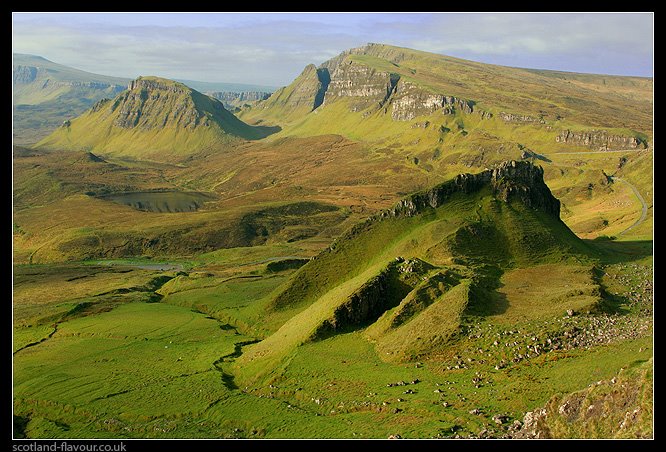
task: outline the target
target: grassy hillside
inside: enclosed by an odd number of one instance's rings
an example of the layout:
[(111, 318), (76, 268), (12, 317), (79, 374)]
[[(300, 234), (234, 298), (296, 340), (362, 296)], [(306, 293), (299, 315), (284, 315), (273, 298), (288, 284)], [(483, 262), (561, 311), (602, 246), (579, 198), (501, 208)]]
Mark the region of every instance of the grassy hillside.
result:
[(410, 438), (653, 437), (653, 211), (652, 80), (499, 67), (384, 45), (371, 45), (348, 51), (318, 67), (310, 65), (297, 80), (236, 119), (213, 100), (180, 83), (149, 77), (135, 81), (129, 90), (64, 125), (37, 149), (13, 148), (13, 344), (14, 436), (34, 438)]
[[(321, 253), (306, 249), (306, 241), (221, 250), (168, 262), (134, 259), (17, 267), (14, 291), (14, 419), (17, 435), (35, 438), (93, 437), (226, 438), (380, 438), (531, 437), (533, 414), (545, 407), (549, 437), (651, 437), (652, 344), (649, 246), (619, 241), (580, 241), (554, 215), (526, 207), (520, 199), (497, 200), (487, 188), (465, 194), (458, 192), (439, 205), (408, 214), (410, 203), (401, 203), (396, 215), (379, 216), (356, 227)], [(317, 256), (298, 270), (269, 271), (270, 262)], [(427, 199), (427, 191), (406, 199)], [(57, 286), (59, 298), (48, 295)]]
[[(549, 263), (557, 266), (590, 265), (595, 253), (571, 232), (556, 214), (532, 208), (517, 200), (502, 202), (496, 191), (500, 185), (512, 187), (520, 178), (509, 171), (506, 176), (498, 176), (497, 186), (472, 180), (468, 188), (458, 188), (452, 181), (407, 199), (386, 214), (379, 215), (353, 228), (296, 273), (289, 283), (267, 302), (265, 324), (270, 325), (273, 320), (289, 318), (276, 332), (260, 343), (249, 348), (240, 361), (238, 372), (251, 381), (279, 366), (279, 362), (301, 344), (371, 325), (368, 333), (386, 359), (401, 361), (432, 353), (444, 345), (459, 332), (463, 316), (507, 310), (492, 292), (501, 285), (499, 278), (505, 271)], [(549, 301), (557, 304), (556, 313), (572, 309), (591, 309), (598, 300), (591, 279), (587, 276), (591, 289), (554, 296)], [(552, 196), (542, 181), (522, 187), (535, 200)], [(521, 161), (515, 172), (530, 171), (531, 165)], [(421, 199), (438, 200), (435, 205), (420, 206)], [(418, 206), (416, 212), (402, 213), (413, 205)]]
[(141, 77), (132, 83), (131, 89), (122, 93), (112, 100), (102, 100), (81, 116), (66, 123), (46, 138), (37, 144), (36, 148), (82, 150), (104, 154), (128, 156), (157, 161), (182, 160), (195, 153), (211, 152), (240, 139), (257, 139), (272, 133), (270, 128), (248, 126), (224, 108), (220, 102), (191, 89), (180, 83), (155, 77)]
[[(474, 108), (497, 114), (501, 112), (530, 116), (554, 127), (624, 128), (651, 135), (652, 89), (652, 80), (647, 78), (582, 74), (532, 70), (491, 65), (409, 49), (380, 44), (369, 44), (363, 47), (347, 51), (321, 66), (332, 68), (351, 62), (379, 72), (397, 74), (401, 80), (415, 84), (427, 92), (452, 96), (473, 101)], [(262, 117), (262, 109), (270, 110), (266, 115), (271, 115), (270, 111), (277, 109), (269, 99), (246, 113), (247, 117)], [(298, 78), (293, 84), (283, 89), (288, 91), (301, 84)], [(287, 116), (280, 123), (287, 123), (294, 118)]]

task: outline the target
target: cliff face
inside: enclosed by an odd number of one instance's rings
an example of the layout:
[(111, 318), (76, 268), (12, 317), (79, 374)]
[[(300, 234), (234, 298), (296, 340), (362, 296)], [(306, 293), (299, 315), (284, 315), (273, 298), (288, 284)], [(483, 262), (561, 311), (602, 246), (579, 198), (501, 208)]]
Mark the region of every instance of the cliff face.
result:
[(470, 101), (456, 98), (456, 97), (430, 93), (424, 90), (415, 84), (401, 80), (397, 85), (394, 95), (391, 100), (392, 108), (392, 119), (398, 121), (409, 121), (420, 115), (426, 115), (441, 109), (443, 114), (453, 114), (458, 110), (465, 113), (472, 113), (474, 103)]
[(467, 100), (431, 92), (411, 82), (405, 80), (395, 73), (380, 71), (366, 65), (345, 57), (346, 53), (324, 64), (320, 70), (331, 71), (330, 80), (324, 99), (325, 104), (340, 98), (352, 98), (351, 111), (359, 111), (370, 107), (385, 108), (385, 113), (390, 113), (392, 119), (396, 121), (408, 121), (422, 115), (427, 115), (439, 110), (444, 114), (453, 114), (457, 112), (470, 113), (474, 111), (474, 101)]
[(498, 117), (505, 122), (520, 123), (530, 123), (545, 124), (545, 120), (542, 118), (538, 118), (527, 115), (513, 114), (512, 113), (500, 112)]
[(602, 130), (580, 131), (572, 131), (567, 129), (561, 132), (556, 138), (556, 142), (588, 147), (602, 151), (609, 150), (619, 150), (645, 148), (646, 144), (641, 140), (632, 136), (616, 135), (610, 134), (606, 131)]
[(313, 110), (319, 106), (323, 100), (323, 94), (327, 89), (329, 80), (328, 73), (317, 68), (314, 64), (307, 65), (302, 73), (288, 86), (280, 88), (266, 99), (258, 104), (257, 108), (264, 109), (279, 108), (282, 116), (288, 116), (292, 114), (307, 113)]
[(372, 106), (380, 106), (384, 104), (393, 91), (399, 79), (399, 75), (379, 71), (348, 59), (340, 63), (330, 75), (330, 80), (324, 98), (324, 104), (343, 97), (353, 98), (352, 111), (359, 111)]
[(36, 67), (30, 66), (17, 65), (13, 67), (13, 84), (25, 84), (33, 82), (36, 79), (38, 70)]

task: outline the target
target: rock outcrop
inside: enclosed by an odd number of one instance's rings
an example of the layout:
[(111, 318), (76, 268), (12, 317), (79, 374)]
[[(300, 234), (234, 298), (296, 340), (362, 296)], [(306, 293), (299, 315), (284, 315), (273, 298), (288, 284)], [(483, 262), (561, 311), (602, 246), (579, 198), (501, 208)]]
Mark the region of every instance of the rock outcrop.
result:
[(460, 174), (453, 179), (424, 192), (418, 193), (402, 200), (393, 208), (383, 212), (378, 216), (411, 216), (419, 213), (428, 208), (435, 208), (441, 205), (456, 192), (471, 193), (480, 190), (483, 186), (490, 185), (494, 196), (501, 201), (507, 202), (518, 199), (528, 207), (541, 210), (559, 218), (560, 208), (560, 202), (552, 194), (543, 179), (543, 169), (526, 161), (506, 161), (495, 167), (476, 174)]
[(330, 75), (330, 80), (324, 98), (324, 103), (332, 102), (337, 98), (352, 98), (352, 111), (359, 111), (372, 106), (382, 106), (393, 92), (400, 77), (396, 74), (379, 71), (364, 64), (357, 63), (350, 59), (346, 59), (336, 66), (335, 70)]
[(646, 143), (637, 137), (631, 136), (611, 134), (604, 130), (574, 131), (568, 129), (561, 132), (556, 138), (556, 142), (588, 147), (593, 149), (602, 151), (609, 150), (620, 150), (646, 148)]
[(540, 117), (534, 117), (527, 115), (515, 114), (504, 112), (500, 112), (499, 116), (504, 122), (519, 123), (528, 123), (545, 124), (545, 120)]
[(330, 79), (327, 70), (318, 69), (313, 63), (304, 68), (303, 72), (288, 86), (280, 88), (271, 95), (265, 100), (260, 102), (256, 107), (260, 109), (270, 109), (276, 107), (280, 108), (281, 116), (288, 116), (295, 113), (308, 113), (318, 107), (323, 101)]
[(385, 311), (398, 305), (403, 298), (410, 292), (432, 266), (417, 258), (407, 260), (399, 258), (391, 262), (376, 275), (361, 286), (348, 298), (334, 309), (333, 314), (321, 322), (313, 331), (308, 340), (321, 340), (348, 329), (355, 329), (373, 322), (382, 315)]
[(38, 68), (31, 66), (17, 65), (13, 67), (13, 84), (27, 84), (32, 82), (37, 78)]
[[(149, 78), (140, 78), (130, 81), (128, 90), (122, 93), (111, 103), (100, 101), (93, 107), (93, 111), (98, 111), (108, 105), (109, 113), (118, 112), (113, 125), (126, 129), (138, 127), (145, 130), (158, 129), (170, 127), (193, 129), (199, 126), (209, 127), (210, 119), (197, 105), (194, 98), (193, 90), (182, 84), (165, 79)], [(219, 110), (224, 110), (222, 103), (215, 101), (212, 105)]]
[(441, 110), (443, 114), (455, 114), (456, 111), (461, 111), (465, 113), (472, 113), (474, 103), (470, 101), (456, 98), (456, 97), (430, 93), (415, 84), (401, 80), (397, 85), (394, 94), (391, 99), (392, 109), (391, 115), (393, 120), (398, 121), (408, 121), (418, 116), (430, 114), (436, 111)]

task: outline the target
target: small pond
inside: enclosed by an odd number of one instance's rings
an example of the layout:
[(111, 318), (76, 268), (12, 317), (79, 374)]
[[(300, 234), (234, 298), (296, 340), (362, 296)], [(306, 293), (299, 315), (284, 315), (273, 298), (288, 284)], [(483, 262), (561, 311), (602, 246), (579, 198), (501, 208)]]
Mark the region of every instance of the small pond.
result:
[(163, 192), (134, 192), (118, 193), (100, 196), (100, 199), (106, 200), (129, 206), (138, 210), (151, 212), (166, 213), (171, 213), (192, 212), (201, 208), (205, 202), (215, 199), (212, 195), (204, 193), (196, 192), (165, 191)]

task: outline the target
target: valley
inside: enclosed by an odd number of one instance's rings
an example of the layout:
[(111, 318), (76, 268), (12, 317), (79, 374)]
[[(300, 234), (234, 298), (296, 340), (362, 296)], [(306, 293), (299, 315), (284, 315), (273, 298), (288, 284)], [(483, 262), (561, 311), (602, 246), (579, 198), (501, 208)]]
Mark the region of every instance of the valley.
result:
[[(288, 86), (250, 96), (208, 96), (183, 83), (146, 75), (109, 95), (31, 144), (16, 142), (13, 151), (13, 346), (14, 436), (35, 438), (653, 438), (653, 79), (533, 70), (495, 66), (383, 44), (369, 44), (307, 68)], [(243, 101), (228, 110), (219, 99)]]

